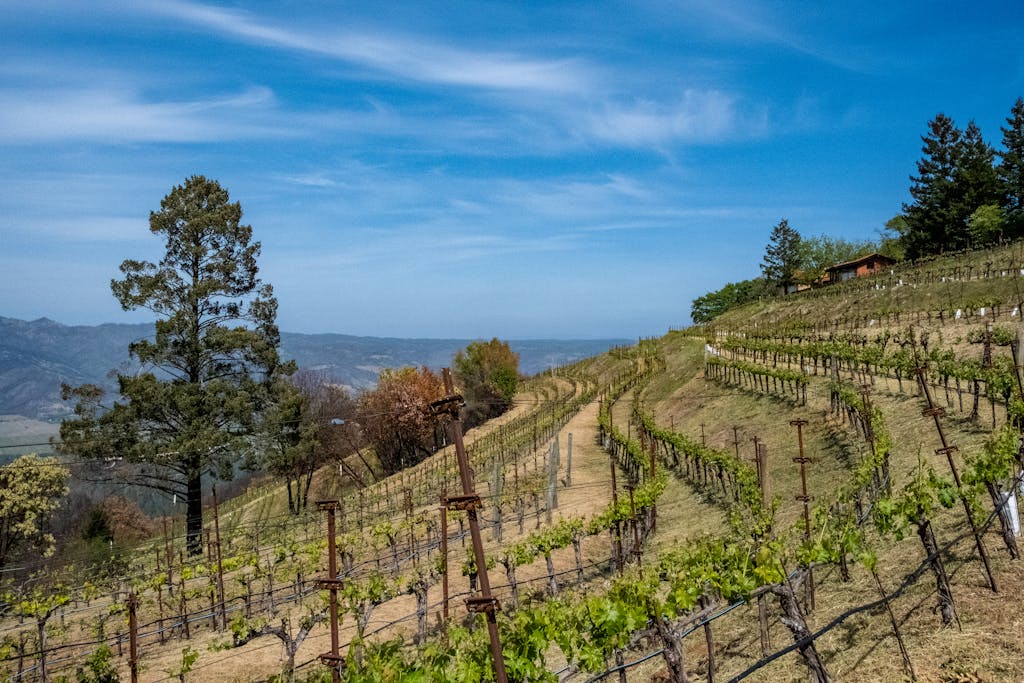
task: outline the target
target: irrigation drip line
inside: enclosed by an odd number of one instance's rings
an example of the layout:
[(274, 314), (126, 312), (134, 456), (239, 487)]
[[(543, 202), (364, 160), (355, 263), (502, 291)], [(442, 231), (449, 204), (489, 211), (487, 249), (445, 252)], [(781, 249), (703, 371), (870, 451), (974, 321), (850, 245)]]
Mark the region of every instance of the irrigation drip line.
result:
[[(139, 626), (138, 639), (172, 633), (181, 628), (186, 622), (190, 624), (204, 622), (216, 616), (220, 610), (219, 603), (213, 607), (205, 607), (194, 612), (154, 619)], [(116, 646), (128, 641), (129, 636), (125, 632), (102, 639), (88, 640), (59, 644), (41, 651), (25, 652), (0, 659), (0, 661), (14, 661), (20, 658), (36, 657), (41, 654), (108, 643)], [(293, 590), (295, 583), (290, 583), (277, 590), (252, 593), (249, 597), (250, 602), (260, 601), (264, 598), (276, 596), (279, 603), (285, 603), (308, 597), (320, 590), (313, 581), (310, 586), (297, 592)], [(235, 596), (225, 601), (225, 613), (236, 613), (245, 609), (246, 596)], [(394, 625), (408, 620), (418, 615), (414, 613), (393, 622), (386, 622), (379, 628), (363, 635), (373, 635)], [(550, 576), (545, 574), (534, 578), (518, 581), (517, 586), (550, 581)], [(578, 573), (579, 569), (575, 566), (554, 574), (555, 578)], [(449, 601), (464, 596), (475, 595), (474, 591), (465, 591), (450, 596)], [(584, 570), (600, 566), (603, 562), (595, 561), (582, 564)], [(498, 583), (493, 588), (503, 590), (512, 588), (510, 583)], [(428, 610), (438, 608), (442, 603), (436, 602), (428, 605)], [(164, 622), (162, 626), (148, 631), (142, 630)], [(48, 663), (54, 664), (67, 660), (59, 659)], [(278, 590), (284, 592), (278, 596)]]
[[(808, 638), (782, 650), (767, 658), (733, 680), (739, 680), (752, 672), (802, 645), (819, 637), (841, 623), (850, 616), (859, 612), (876, 608), (885, 602), (883, 598), (850, 610), (837, 618)], [(906, 578), (899, 588), (888, 596), (891, 599), (901, 596), (910, 585), (917, 581), (927, 568), (927, 564), (934, 558), (930, 555), (918, 569)], [(706, 624), (725, 615), (744, 603), (740, 601), (717, 612), (696, 623), (683, 633), (682, 638)], [(661, 654), (660, 650), (627, 665), (616, 667), (590, 680), (597, 681), (611, 673), (639, 664)], [(372, 635), (398, 624), (403, 623), (420, 615), (414, 613), (390, 622), (383, 622), (383, 625), (365, 635)], [(173, 631), (181, 625), (180, 619), (168, 627), (142, 633), (139, 637), (148, 637), (154, 635), (161, 635), (169, 630)], [(215, 608), (187, 616), (186, 621), (202, 621), (210, 618), (215, 612)], [(106, 639), (102, 641), (89, 641), (67, 644), (47, 649), (46, 652), (106, 642)], [(942, 546), (938, 552), (947, 552), (950, 548), (964, 540), (969, 534), (965, 533)], [(1006, 502), (1000, 504), (984, 523), (982, 529), (987, 531)], [(530, 585), (528, 584), (548, 581), (551, 577), (544, 575), (516, 583)], [(307, 590), (289, 594), (293, 598), (309, 595), (319, 589), (314, 587)], [(553, 574), (557, 577), (577, 573), (578, 569), (574, 567)], [(585, 565), (588, 569), (604, 563), (592, 562)], [(268, 591), (252, 596), (273, 595), (274, 591)], [(240, 596), (229, 599), (228, 603), (245, 599)], [(453, 596), (456, 598), (474, 593), (464, 592)], [(124, 642), (125, 636), (121, 635), (113, 642)], [(379, 560), (365, 560), (360, 566), (373, 562), (379, 562)], [(495, 588), (509, 588), (511, 584), (501, 584)], [(231, 606), (232, 613), (238, 610), (243, 606)], [(422, 547), (429, 549), (435, 547), (431, 542)], [(296, 667), (300, 668), (316, 660), (311, 660)], [(40, 653), (22, 653), (22, 657)], [(257, 649), (273, 646), (273, 642)], [(155, 620), (146, 626), (159, 622), (164, 620)], [(456, 539), (465, 534), (455, 535)], [(283, 597), (281, 601), (286, 601), (288, 597)], [(865, 514), (860, 521), (867, 519)], [(436, 608), (439, 603), (431, 605)]]
[[(113, 583), (135, 583), (144, 582), (166, 571), (167, 567), (157, 567), (149, 572), (138, 574), (123, 574), (107, 579)], [(269, 535), (275, 532), (283, 533), (288, 529), (299, 528), (308, 529), (314, 521), (312, 516), (306, 518), (300, 518), (289, 524), (268, 524), (266, 530)], [(245, 553), (264, 555), (279, 548), (279, 543), (272, 543), (249, 549), (241, 550), (227, 558), (236, 557)], [(518, 505), (508, 506), (505, 513), (510, 517), (502, 519), (503, 524), (515, 524), (518, 516)], [(439, 547), (440, 541), (429, 541), (415, 546), (419, 550), (429, 552)], [(524, 516), (524, 520), (539, 517), (547, 512), (546, 507), (536, 509)], [(259, 521), (229, 525), (229, 529), (243, 527), (257, 527), (266, 523)], [(608, 482), (574, 486), (573, 489), (606, 488)], [(457, 534), (450, 534), (448, 539), (459, 540), (466, 536), (468, 531)], [(199, 560), (176, 567), (206, 565), (206, 561)], [(153, 541), (155, 552), (162, 555), (164, 549), (159, 547), (160, 540)], [(187, 534), (167, 538), (172, 543), (177, 540), (187, 539)], [(27, 580), (29, 585), (38, 581), (44, 581), (45, 577), (33, 578)], [(485, 500), (494, 500), (499, 497), (495, 494), (481, 497)], [(486, 522), (491, 525), (497, 524), (497, 518), (486, 518)], [(360, 566), (376, 562), (373, 558), (361, 561)], [(292, 517), (291, 513), (282, 513), (277, 519)], [(387, 512), (381, 511), (378, 516), (386, 516)], [(427, 526), (432, 526), (432, 522), (426, 519)], [(78, 586), (79, 591), (85, 586)]]
[[(929, 568), (930, 563), (937, 557), (975, 534), (968, 530), (941, 546), (936, 552), (927, 556), (917, 569), (910, 573), (897, 588), (885, 597), (851, 609), (836, 617), (825, 626), (810, 635), (757, 662), (742, 673), (732, 678), (729, 683), (739, 681), (780, 657), (815, 640), (840, 625), (850, 616), (882, 606), (889, 600), (900, 597), (908, 588), (919, 580)], [(1004, 501), (992, 512), (980, 527), (979, 533), (984, 533), (989, 528), (1001, 511), (1006, 502)], [(1024, 473), (1014, 478), (1014, 487), (1019, 487)]]
[[(840, 625), (851, 616), (864, 611), (869, 611), (885, 604), (887, 600), (898, 598), (928, 570), (931, 562), (938, 556), (945, 553), (971, 536), (974, 532), (964, 532), (940, 547), (937, 552), (926, 557), (917, 568), (907, 576), (898, 588), (885, 597), (851, 609), (835, 618), (825, 626), (810, 636), (784, 648), (764, 659), (760, 660), (743, 672), (731, 679), (729, 683), (739, 681), (779, 658), (811, 642)], [(747, 600), (740, 600), (694, 624), (682, 633), (681, 638), (729, 613), (740, 606), (747, 604)], [(611, 668), (586, 682), (591, 683), (598, 681), (613, 673), (633, 667), (663, 653), (665, 649), (660, 649), (635, 661)], [(1008, 504), (1008, 499), (1002, 499), (979, 528), (979, 533), (986, 532)], [(1024, 480), (1024, 470), (1014, 478), (1011, 490), (1019, 488)], [(792, 579), (800, 570), (794, 570), (788, 578)], [(868, 517), (866, 512), (860, 519), (861, 524)]]
[(601, 680), (614, 673), (631, 668), (647, 661), (662, 654), (664, 650), (659, 650), (648, 654), (637, 660), (614, 667), (598, 675), (587, 680), (586, 683), (593, 683)]

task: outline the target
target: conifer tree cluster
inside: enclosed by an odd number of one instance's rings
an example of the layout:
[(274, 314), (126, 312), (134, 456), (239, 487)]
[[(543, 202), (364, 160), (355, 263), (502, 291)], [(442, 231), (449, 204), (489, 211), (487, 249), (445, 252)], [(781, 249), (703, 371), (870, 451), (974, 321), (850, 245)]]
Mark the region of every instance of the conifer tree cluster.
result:
[(979, 247), (1024, 236), (1024, 98), (1018, 98), (1002, 131), (1002, 148), (997, 150), (986, 142), (979, 127), (972, 121), (961, 131), (951, 118), (941, 113), (928, 123), (928, 131), (923, 137), (922, 157), (917, 163), (917, 174), (911, 177), (910, 193), (913, 201), (903, 205), (903, 220), (896, 225), (908, 259), (967, 248)]
[(1003, 143), (998, 150), (985, 141), (979, 126), (972, 120), (962, 131), (950, 117), (940, 112), (928, 125), (928, 132), (922, 136), (922, 157), (917, 163), (917, 174), (912, 176), (909, 191), (913, 201), (903, 204), (902, 212), (885, 224), (886, 233), (879, 242), (845, 240), (824, 235), (804, 237), (784, 219), (772, 228), (761, 266), (761, 277), (725, 285), (692, 300), (691, 319), (698, 324), (706, 323), (728, 310), (766, 296), (782, 293), (792, 285), (814, 285), (821, 282), (827, 267), (877, 252), (898, 260), (913, 259), (965, 249), (982, 247), (1024, 237), (1024, 98), (1018, 98), (1001, 129)]

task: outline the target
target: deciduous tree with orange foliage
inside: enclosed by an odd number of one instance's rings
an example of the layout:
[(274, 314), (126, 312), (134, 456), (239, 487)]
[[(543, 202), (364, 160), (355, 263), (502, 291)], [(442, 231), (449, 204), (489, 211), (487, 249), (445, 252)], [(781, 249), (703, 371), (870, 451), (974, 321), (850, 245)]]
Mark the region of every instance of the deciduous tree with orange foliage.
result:
[(381, 373), (376, 390), (363, 392), (359, 398), (357, 414), (364, 435), (373, 445), (383, 470), (388, 473), (396, 472), (419, 462), (436, 451), (441, 444), (443, 421), (430, 410), (430, 403), (445, 396), (441, 376), (426, 368), (405, 367), (398, 369), (386, 369)]

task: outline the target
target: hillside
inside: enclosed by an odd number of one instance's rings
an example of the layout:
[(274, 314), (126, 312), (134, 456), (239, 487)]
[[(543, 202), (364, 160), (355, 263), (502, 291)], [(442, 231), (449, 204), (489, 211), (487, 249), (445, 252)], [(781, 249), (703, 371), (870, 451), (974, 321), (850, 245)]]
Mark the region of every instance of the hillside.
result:
[[(465, 435), (482, 507), (480, 518), (490, 583), (502, 609), (495, 618), (511, 680), (590, 682), (622, 665), (625, 680), (786, 680), (994, 682), (1024, 679), (1018, 599), (1024, 589), (1023, 561), (999, 492), (1019, 490), (1020, 440), (1012, 421), (1024, 419), (1024, 402), (1008, 344), (1018, 326), (1013, 299), (1024, 273), (964, 266), (1006, 256), (992, 251), (936, 261), (880, 279), (758, 304), (729, 313), (707, 329), (678, 331), (589, 358), (528, 381), (509, 413)], [(286, 515), (281, 487), (271, 483), (220, 506), (223, 557), (185, 557), (180, 515), (163, 535), (133, 550), (113, 578), (92, 567), (20, 583), (16, 594), (66, 599), (44, 663), (34, 648), (35, 624), (19, 621), (11, 597), (0, 630), (9, 647), (0, 668), (60, 671), (96, 650), (98, 639), (127, 652), (127, 623), (121, 615), (128, 585), (139, 597), (139, 657), (144, 681), (174, 680), (186, 647), (198, 654), (186, 680), (260, 681), (278, 673), (321, 681), (320, 655), (331, 648), (324, 591), (313, 580), (326, 574), (325, 512)], [(314, 499), (338, 499), (339, 652), (348, 658), (341, 680), (492, 680), (484, 617), (467, 616), (463, 599), (478, 594), (466, 512), (449, 510), (443, 532), (437, 499), (459, 481), (452, 446), (416, 466), (357, 492), (330, 466), (318, 474)], [(127, 679), (127, 653), (113, 663)], [(984, 329), (999, 305), (992, 336)], [(97, 637), (97, 620), (109, 626)]]
[[(60, 400), (60, 384), (93, 383), (114, 390), (113, 372), (129, 370), (128, 344), (153, 334), (153, 324), (107, 324), (95, 326), (67, 326), (44, 318), (33, 321), (24, 321), (0, 316), (0, 415), (19, 415), (26, 418), (55, 421), (68, 414), (70, 408)], [(300, 368), (318, 371), (330, 380), (356, 390), (375, 385), (379, 371), (386, 367), (419, 366), (437, 368), (450, 363), (453, 355), (472, 340), (444, 339), (408, 339), (365, 337), (339, 334), (302, 334), (283, 332), (281, 357), (296, 360)], [(520, 354), (520, 370), (528, 375), (594, 355), (624, 342), (620, 340), (524, 340), (510, 342), (512, 349)]]

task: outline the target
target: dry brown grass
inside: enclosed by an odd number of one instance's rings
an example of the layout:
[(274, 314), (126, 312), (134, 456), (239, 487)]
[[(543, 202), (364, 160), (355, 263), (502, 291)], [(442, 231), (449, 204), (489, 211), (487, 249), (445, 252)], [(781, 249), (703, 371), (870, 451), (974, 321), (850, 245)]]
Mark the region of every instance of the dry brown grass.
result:
[[(814, 381), (808, 392), (808, 405), (706, 381), (702, 377), (702, 343), (674, 333), (663, 341), (668, 368), (640, 392), (640, 398), (661, 423), (699, 440), (702, 426), (707, 444), (729, 451), (735, 450), (733, 426), (738, 426), (740, 457), (751, 459), (754, 436), (768, 445), (773, 494), (780, 500), (778, 530), (793, 528), (802, 518), (799, 467), (791, 461), (797, 455), (796, 430), (788, 422), (799, 417), (810, 422), (804, 430), (805, 453), (816, 460), (808, 471), (808, 486), (817, 503), (824, 502), (848, 479), (851, 468), (864, 453), (863, 442), (830, 415), (824, 377)], [(1016, 597), (1024, 590), (1024, 562), (1010, 562), (994, 532), (985, 536), (1001, 586), (1000, 594), (988, 592), (969, 536), (959, 542), (947, 558), (963, 630), (943, 627), (934, 611), (935, 583), (927, 572), (892, 603), (920, 681), (1024, 681), (1024, 661), (1017, 635), (1023, 623)], [(816, 642), (835, 680), (900, 681), (905, 679), (889, 620), (882, 608), (855, 614)], [(587, 517), (603, 509), (611, 499), (609, 457), (596, 441), (597, 402), (587, 405), (559, 434), (565, 480), (566, 434), (573, 433), (572, 484), (559, 489), (559, 506), (552, 517)], [(644, 553), (645, 564), (660, 553), (699, 535), (723, 535), (727, 527), (724, 504), (680, 480), (672, 478), (658, 508), (658, 527)], [(930, 455), (938, 445), (933, 424), (921, 415), (921, 399), (897, 392), (896, 382), (879, 380), (872, 398), (882, 410), (894, 438), (893, 475), (902, 479), (925, 456), (943, 473), (944, 462)], [(190, 681), (248, 681), (279, 672), (283, 663), (281, 642), (267, 635), (237, 649), (210, 653), (209, 644), (229, 637), (200, 627), (191, 644), (202, 652)], [(738, 674), (762, 658), (755, 609), (743, 605), (712, 623), (720, 681)], [(809, 617), (812, 630), (879, 596), (868, 572), (855, 566), (851, 582), (843, 583), (835, 569), (817, 569), (817, 608)], [(873, 539), (883, 585), (891, 593), (923, 560), (920, 544), (913, 534), (903, 540)], [(408, 642), (416, 629), (413, 597), (404, 594), (375, 609), (368, 629), (386, 627), (373, 638), (404, 637)], [(184, 643), (177, 641), (145, 646), (143, 681), (169, 680), (164, 670), (177, 666)], [(607, 580), (610, 545), (607, 533), (584, 540), (585, 584), (599, 586)], [(806, 670), (796, 653), (787, 654), (749, 677), (755, 681), (806, 681)], [(952, 417), (945, 423), (951, 439), (969, 454), (987, 435), (986, 425)], [(541, 599), (546, 587), (546, 567), (541, 558), (516, 572), (524, 600)], [(514, 515), (506, 515), (502, 545), (495, 542), (491, 528), (484, 527), (485, 548), (492, 555), (534, 531), (538, 520), (528, 516), (521, 534)], [(686, 638), (688, 668), (696, 680), (706, 675), (706, 648), (702, 630)], [(467, 434), (468, 443), (532, 408), (541, 397), (538, 388), (518, 401), (512, 413)], [(964, 533), (963, 511), (955, 507), (935, 520), (940, 544)], [(457, 571), (467, 553), (461, 544), (453, 541), (449, 556), (452, 595), (468, 592), (468, 581)], [(328, 649), (328, 629), (322, 624), (313, 631), (296, 658), (301, 663)], [(573, 585), (575, 561), (571, 547), (553, 553), (560, 585)], [(771, 638), (775, 650), (792, 642), (772, 603)], [(612, 409), (615, 424), (626, 431), (634, 397), (628, 393)], [(628, 681), (651, 681), (663, 664), (657, 658), (629, 672)], [(589, 365), (605, 382), (622, 364), (602, 357)], [(277, 500), (247, 504), (240, 515), (267, 515), (281, 503)], [(491, 570), (491, 582), (501, 600), (507, 600), (508, 589), (501, 565)], [(296, 624), (305, 607), (288, 604), (270, 619), (290, 618)], [(431, 623), (435, 621), (442, 590), (438, 584), (430, 589)], [(572, 383), (552, 378), (548, 392), (568, 393)], [(345, 616), (341, 624), (343, 644), (352, 637), (351, 619)], [(528, 467), (536, 470), (550, 444), (543, 443)], [(332, 473), (325, 473), (316, 485), (330, 493)], [(489, 473), (478, 473), (478, 489), (485, 494)], [(459, 597), (451, 606), (453, 616), (465, 614)], [(436, 505), (418, 510), (436, 515)], [(639, 649), (648, 651), (657, 645), (645, 642)], [(550, 665), (560, 661), (552, 651)]]

